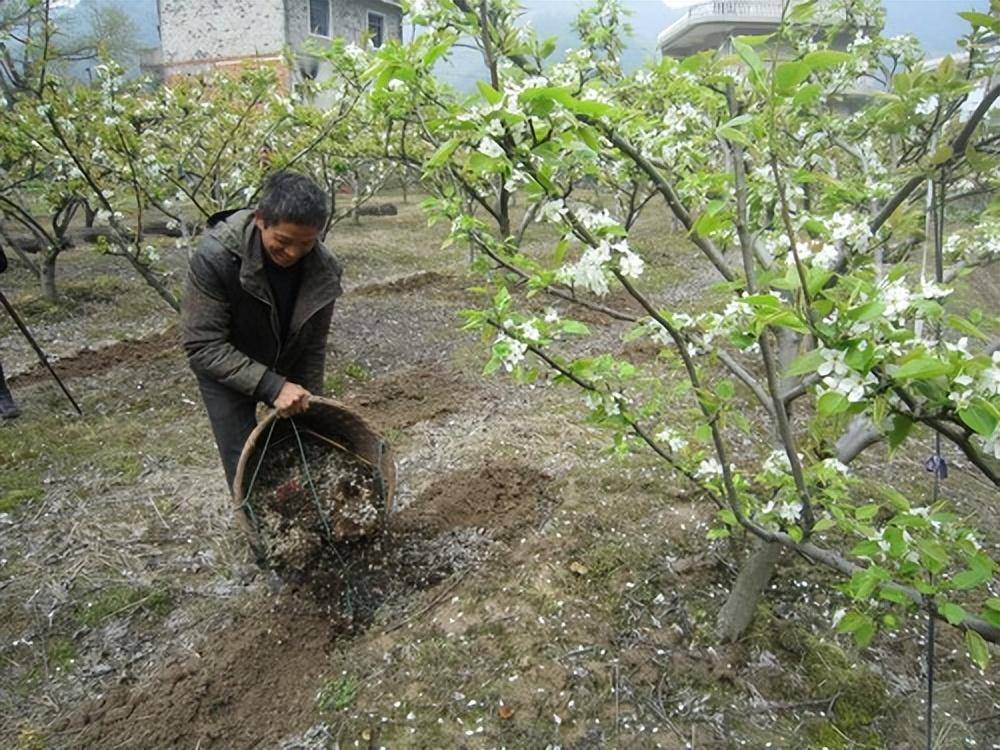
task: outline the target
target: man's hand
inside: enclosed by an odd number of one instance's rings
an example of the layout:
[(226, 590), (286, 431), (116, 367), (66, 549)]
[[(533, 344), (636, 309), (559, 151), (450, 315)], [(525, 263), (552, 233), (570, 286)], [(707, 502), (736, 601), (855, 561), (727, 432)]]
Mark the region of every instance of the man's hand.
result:
[(289, 417), (297, 415), (307, 410), (309, 405), (310, 392), (301, 386), (291, 382), (286, 382), (282, 387), (278, 395), (273, 404), (280, 417)]

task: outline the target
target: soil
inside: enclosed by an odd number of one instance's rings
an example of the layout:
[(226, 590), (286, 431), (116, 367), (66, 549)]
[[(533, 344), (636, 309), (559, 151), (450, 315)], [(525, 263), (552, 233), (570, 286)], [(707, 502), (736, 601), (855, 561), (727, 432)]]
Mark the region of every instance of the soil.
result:
[[(585, 422), (578, 392), (480, 377), (486, 346), (459, 332), (458, 310), (479, 304), (468, 288), (483, 280), (462, 274), (463, 258), (442, 249), (416, 205), (401, 204), (399, 216), (336, 228), (334, 241), (350, 282), (335, 312), (327, 369), (340, 397), (386, 437), (397, 456), (397, 510), (381, 533), (338, 543), (297, 574), (282, 578), (257, 568), (233, 512), (198, 390), (175, 338), (176, 317), (125, 272), (107, 280), (103, 296), (86, 295), (98, 273), (110, 277), (106, 258), (69, 252), (59, 272), (78, 286), (75, 308), (35, 305), (33, 282), (14, 263), (5, 275), (32, 329), (85, 409), (84, 419), (66, 418), (64, 399), (11, 328), (0, 329), (2, 354), (24, 415), (0, 426), (0, 482), (19, 482), (0, 516), (0, 747), (27, 750), (142, 748), (543, 748), (913, 747), (922, 746), (923, 644), (919, 617), (860, 651), (829, 626), (834, 612), (851, 604), (831, 586), (839, 579), (793, 557), (772, 584), (751, 634), (738, 644), (721, 647), (712, 635), (715, 616), (733, 579), (740, 539), (706, 540), (716, 511), (645, 451), (620, 460), (608, 454), (608, 434)], [(970, 668), (958, 631), (939, 627), (937, 722), (943, 747), (988, 746), (999, 733), (996, 677)], [(672, 259), (678, 277), (665, 277), (660, 302), (706, 296), (712, 271), (671, 246), (654, 220), (649, 245)], [(856, 470), (919, 499), (929, 492), (921, 456), (873, 452)], [(852, 673), (877, 673), (889, 689), (847, 739), (823, 712), (840, 708)], [(948, 486), (958, 511), (987, 526), (989, 550), (996, 550), (995, 496), (956, 458)], [(651, 364), (655, 348), (620, 343), (629, 326), (553, 303), (562, 313), (589, 322), (595, 336), (576, 343)], [(842, 649), (850, 668), (811, 674), (806, 649), (788, 649), (781, 622), (795, 622), (798, 642)], [(338, 684), (344, 691), (330, 706), (317, 697)], [(120, 340), (94, 344), (111, 330)]]
[[(419, 503), (395, 516), (387, 530), (376, 538), (340, 544), (297, 580), (283, 587), (267, 609), (241, 617), (213, 637), (197, 654), (171, 661), (156, 671), (140, 688), (118, 687), (78, 711), (71, 719), (55, 728), (55, 735), (72, 747), (189, 747), (210, 748), (271, 747), (283, 735), (283, 727), (308, 724), (316, 697), (302, 688), (318, 681), (328, 668), (327, 657), (338, 643), (367, 627), (387, 603), (400, 621), (410, 599), (417, 593), (481, 563), (489, 556), (492, 543), (522, 528), (536, 524), (551, 501), (550, 478), (524, 466), (500, 463), (447, 476), (425, 492)], [(389, 631), (400, 622), (387, 624)]]
[(410, 368), (386, 378), (366, 384), (350, 395), (349, 402), (379, 430), (399, 430), (421, 422), (436, 419), (460, 410), (475, 390), (460, 374), (438, 367)]
[[(109, 371), (124, 364), (132, 364), (152, 361), (179, 347), (179, 333), (175, 327), (171, 327), (167, 330), (142, 339), (111, 342), (97, 348), (85, 348), (70, 356), (50, 361), (59, 376), (65, 378), (94, 375)], [(34, 365), (9, 379), (10, 384), (15, 387), (30, 384), (51, 377), (47, 368), (38, 361)]]

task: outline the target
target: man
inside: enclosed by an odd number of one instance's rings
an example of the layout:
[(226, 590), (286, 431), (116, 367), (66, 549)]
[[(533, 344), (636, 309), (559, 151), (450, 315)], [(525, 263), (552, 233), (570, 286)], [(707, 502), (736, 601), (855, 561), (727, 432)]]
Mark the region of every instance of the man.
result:
[(257, 208), (214, 214), (191, 262), (182, 307), (182, 342), (192, 369), (196, 375), (230, 488), (245, 441), (256, 425), (256, 404), (262, 401), (276, 408), (280, 416), (289, 417), (306, 411), (310, 394), (322, 392), (326, 344), (335, 300), (341, 293), (341, 266), (318, 239), (327, 219), (329, 202), (323, 191), (309, 178), (288, 170), (274, 173), (265, 184)]
[[(11, 419), (19, 416), (20, 412), (7, 385), (3, 372), (2, 363), (0, 363), (0, 419)], [(2, 247), (0, 247), (0, 273), (3, 273), (7, 267), (7, 258), (3, 251)]]

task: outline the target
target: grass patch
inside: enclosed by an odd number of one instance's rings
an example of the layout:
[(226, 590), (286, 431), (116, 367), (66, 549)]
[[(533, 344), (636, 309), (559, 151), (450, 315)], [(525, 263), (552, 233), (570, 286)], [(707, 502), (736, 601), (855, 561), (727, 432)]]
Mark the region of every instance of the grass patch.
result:
[(322, 713), (329, 713), (342, 710), (351, 706), (354, 702), (358, 694), (359, 686), (357, 679), (352, 675), (346, 673), (340, 677), (332, 679), (324, 684), (318, 692), (315, 703), (318, 710)]
[(0, 513), (10, 513), (24, 504), (39, 500), (44, 493), (38, 473), (27, 470), (3, 468), (5, 488), (0, 491)]
[(343, 394), (350, 386), (356, 383), (363, 383), (369, 381), (373, 375), (366, 365), (356, 360), (352, 360), (333, 372), (327, 375), (324, 380), (324, 388), (326, 392), (339, 396)]
[(62, 672), (71, 672), (75, 667), (75, 663), (77, 656), (77, 650), (73, 640), (66, 638), (59, 638), (49, 642), (46, 652), (47, 660), (50, 669)]
[(116, 585), (97, 592), (91, 597), (78, 604), (74, 612), (74, 619), (83, 626), (92, 628), (100, 625), (106, 620), (119, 615), (124, 616), (140, 609), (156, 617), (163, 617), (173, 608), (173, 602), (168, 590), (161, 588), (150, 588), (138, 586)]

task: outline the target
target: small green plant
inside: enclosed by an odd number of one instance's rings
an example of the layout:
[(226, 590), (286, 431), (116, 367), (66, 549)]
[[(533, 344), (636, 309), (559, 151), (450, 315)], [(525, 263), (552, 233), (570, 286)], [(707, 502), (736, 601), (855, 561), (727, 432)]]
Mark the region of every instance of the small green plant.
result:
[(371, 379), (371, 373), (363, 363), (356, 361), (350, 361), (344, 368), (344, 374), (354, 380), (361, 382), (365, 382)]
[(162, 616), (170, 610), (172, 603), (169, 591), (159, 588), (153, 589), (123, 585), (117, 585), (96, 593), (93, 597), (81, 603), (75, 611), (75, 617), (80, 624), (89, 627), (97, 627), (112, 616), (130, 613), (139, 607), (155, 616)]
[(48, 644), (47, 651), (47, 659), (50, 669), (61, 672), (69, 672), (74, 668), (77, 655), (76, 647), (73, 641), (67, 638), (60, 638), (52, 641)]
[(351, 675), (346, 673), (339, 677), (328, 681), (321, 687), (317, 694), (315, 703), (318, 710), (325, 713), (341, 710), (350, 706), (357, 696), (359, 686), (357, 680)]
[(22, 470), (5, 471), (5, 482), (6, 486), (0, 493), (0, 513), (10, 513), (23, 504), (39, 499), (44, 494), (39, 478), (35, 473)]

